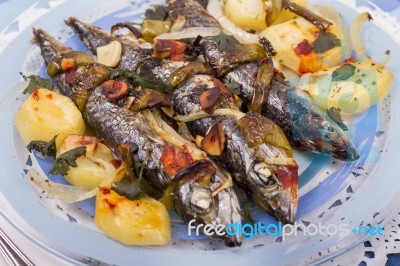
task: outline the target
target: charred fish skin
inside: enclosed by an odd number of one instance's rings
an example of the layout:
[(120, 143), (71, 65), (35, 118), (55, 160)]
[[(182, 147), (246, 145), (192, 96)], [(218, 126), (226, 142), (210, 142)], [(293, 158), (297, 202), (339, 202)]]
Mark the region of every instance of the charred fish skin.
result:
[(183, 29), (195, 27), (214, 27), (218, 28), (219, 24), (217, 20), (209, 14), (199, 2), (195, 0), (168, 0), (168, 6), (169, 14), (172, 21), (179, 21), (180, 25), (179, 28)]
[[(297, 164), (293, 159), (291, 164), (281, 166), (271, 165), (267, 165), (268, 158), (287, 158), (287, 155), (279, 149), (267, 144), (261, 144), (254, 147), (249, 147), (241, 129), (236, 126), (236, 118), (229, 116), (222, 116), (218, 117), (211, 117), (200, 119), (187, 124), (193, 134), (205, 137), (212, 126), (219, 123), (223, 125), (226, 142), (222, 154), (213, 158), (224, 167), (233, 174), (235, 180), (248, 196), (253, 201), (266, 211), (284, 223), (293, 223), (296, 217), (297, 205), (297, 187), (298, 183)], [(205, 75), (197, 75), (188, 80), (172, 92), (171, 97), (172, 102), (175, 112), (180, 115), (187, 115), (201, 110), (201, 106), (199, 102), (199, 95), (214, 86), (213, 77)], [(216, 108), (238, 108), (226, 97)], [(260, 119), (267, 119), (260, 115)]]
[[(276, 76), (271, 81), (267, 94), (266, 101), (263, 106), (262, 114), (275, 122), (282, 128), (292, 145), (299, 148), (318, 153), (330, 154), (335, 158), (344, 161), (353, 161), (358, 159), (359, 155), (354, 145), (343, 130), (324, 112), (312, 102), (308, 95), (290, 85)], [(230, 72), (224, 78), (224, 82), (229, 83), (236, 82), (243, 104), (249, 104), (254, 91), (252, 84), (252, 79), (257, 73), (258, 63), (244, 64)]]
[(356, 148), (343, 130), (337, 123), (330, 119), (326, 112), (323, 112), (320, 108), (313, 104), (311, 99), (304, 92), (289, 86), (284, 82), (274, 77), (271, 83), (266, 103), (263, 108), (263, 114), (272, 119), (280, 126), (291, 140), (294, 145), (315, 152), (327, 154), (331, 154), (334, 158), (345, 161), (353, 161), (358, 159), (359, 155)]
[[(179, 206), (176, 210), (180, 216), (184, 218), (196, 213), (196, 222), (203, 224), (209, 223), (226, 227), (229, 223), (241, 223), (241, 217), (238, 211), (239, 204), (235, 193), (232, 188), (217, 189), (229, 178), (216, 167), (210, 180), (202, 180), (200, 173), (192, 175), (177, 187), (174, 183), (174, 175), (169, 174), (163, 161), (163, 156), (167, 155), (167, 150), (185, 150), (177, 146), (171, 145), (155, 133), (143, 115), (121, 108), (109, 100), (103, 93), (102, 86), (99, 86), (90, 92), (83, 114), (88, 125), (96, 130), (97, 134), (107, 142), (114, 145), (127, 144), (134, 148), (135, 157), (144, 165), (148, 172), (151, 172), (149, 183), (153, 185), (155, 189), (162, 190), (173, 184), (179, 195), (173, 195), (175, 206)], [(60, 43), (42, 30), (33, 30), (36, 40), (42, 51), (46, 51), (43, 55), (47, 64), (54, 58), (67, 49)], [(208, 206), (198, 203), (197, 199), (199, 194), (198, 190), (209, 192), (208, 196), (214, 200), (216, 204)], [(228, 246), (239, 246), (241, 242), (241, 235), (231, 236), (225, 235), (221, 237)], [(39, 41), (43, 38), (47, 41)], [(194, 165), (188, 165), (195, 169)], [(187, 187), (187, 183), (192, 184)], [(184, 184), (186, 189), (182, 188)], [(82, 69), (86, 69), (83, 65)]]

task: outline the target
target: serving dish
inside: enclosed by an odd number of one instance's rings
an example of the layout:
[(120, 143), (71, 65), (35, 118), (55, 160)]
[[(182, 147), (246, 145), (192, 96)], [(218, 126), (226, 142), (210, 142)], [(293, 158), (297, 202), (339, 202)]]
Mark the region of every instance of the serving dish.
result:
[[(172, 213), (173, 229), (173, 240), (170, 246), (159, 248), (128, 247), (115, 242), (100, 233), (92, 223), (93, 201), (89, 200), (79, 204), (79, 206), (67, 205), (47, 197), (34, 189), (25, 175), (29, 167), (38, 167), (47, 173), (51, 162), (29, 155), (13, 124), (13, 117), (23, 99), (13, 86), (20, 81), (19, 71), (30, 74), (44, 73), (39, 50), (30, 43), (31, 26), (44, 28), (74, 49), (86, 50), (76, 37), (62, 24), (61, 18), (76, 16), (105, 28), (121, 20), (138, 21), (146, 8), (156, 1), (115, 1), (111, 4), (106, 1), (89, 1), (82, 3), (73, 3), (66, 1), (39, 1), (19, 14), (21, 7), (15, 6), (15, 16), (2, 33), (4, 42), (0, 47), (0, 56), (3, 63), (1, 67), (3, 90), (1, 130), (5, 140), (1, 145), (1, 167), (6, 174), (2, 178), (1, 193), (18, 215), (17, 226), (36, 242), (52, 252), (74, 262), (87, 263), (100, 261), (109, 264), (125, 264), (134, 261), (142, 265), (155, 264), (154, 254), (167, 265), (188, 259), (196, 264), (228, 262), (234, 265), (243, 265), (243, 263), (270, 264), (310, 263), (324, 260), (347, 250), (367, 236), (352, 235), (328, 237), (315, 236), (290, 238), (283, 241), (278, 237), (260, 237), (244, 242), (241, 248), (228, 249), (209, 239), (202, 237), (188, 238), (186, 226)], [(400, 188), (396, 181), (399, 170), (395, 162), (400, 126), (396, 126), (396, 89), (400, 83), (395, 74), (395, 79), (391, 95), (378, 106), (371, 108), (369, 112), (357, 118), (349, 127), (349, 133), (359, 150), (361, 157), (356, 162), (341, 163), (328, 156), (299, 152), (296, 156), (300, 166), (300, 196), (298, 217), (297, 221), (302, 223), (347, 224), (355, 228), (365, 224), (383, 225), (396, 210), (395, 200)], [(356, 7), (355, 2), (334, 1), (317, 1), (334, 5), (349, 25), (359, 11), (369, 11), (375, 19), (373, 24), (366, 26), (363, 38), (369, 54), (377, 61), (383, 61), (387, 50), (392, 51), (392, 58), (398, 58), (398, 40), (395, 34), (397, 25), (390, 20), (385, 13), (371, 5)], [(274, 220), (255, 208), (251, 211), (255, 220), (273, 224)], [(398, 69), (393, 59), (388, 65), (394, 74)]]

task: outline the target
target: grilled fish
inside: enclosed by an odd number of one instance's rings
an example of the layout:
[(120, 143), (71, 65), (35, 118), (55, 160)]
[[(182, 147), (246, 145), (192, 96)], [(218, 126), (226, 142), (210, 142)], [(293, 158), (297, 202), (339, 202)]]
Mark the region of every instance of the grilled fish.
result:
[[(176, 211), (185, 222), (195, 219), (197, 224), (211, 224), (215, 226), (221, 225), (225, 228), (228, 224), (241, 222), (241, 217), (238, 211), (240, 207), (235, 193), (231, 187), (223, 186), (229, 179), (226, 173), (217, 168), (213, 162), (196, 154), (191, 153), (190, 143), (186, 143), (180, 146), (168, 142), (157, 133), (142, 113), (130, 111), (120, 107), (114, 101), (110, 101), (104, 93), (105, 77), (94, 74), (99, 67), (100, 74), (104, 72), (104, 67), (96, 63), (87, 63), (73, 70), (60, 72), (53, 77), (62, 92), (75, 100), (78, 96), (76, 92), (81, 92), (79, 98), (84, 100), (83, 116), (89, 126), (93, 129), (96, 134), (114, 147), (121, 144), (131, 147), (132, 155), (137, 161), (145, 166), (146, 172), (144, 178), (157, 190), (161, 192), (167, 190), (172, 193), (172, 202)], [(47, 65), (71, 51), (41, 29), (34, 29), (33, 33)], [(231, 237), (226, 234), (222, 237), (228, 246), (237, 246), (241, 244), (241, 237), (237, 234)], [(81, 87), (75, 87), (75, 79), (80, 77), (76, 74), (82, 72), (90, 78), (81, 81)], [(88, 73), (86, 69), (91, 69)]]
[[(206, 67), (198, 67), (205, 64), (198, 61), (184, 62), (180, 61), (174, 62), (167, 60), (158, 60), (159, 66), (152, 68), (153, 73), (164, 81), (168, 81), (172, 89), (170, 93), (172, 105), (179, 116), (187, 116), (194, 115), (203, 109), (200, 103), (200, 95), (212, 90), (219, 95), (220, 103), (214, 106), (215, 110), (222, 109), (229, 110), (237, 115), (211, 116), (187, 123), (192, 134), (205, 139), (202, 146), (206, 146), (209, 131), (218, 131), (222, 138), (227, 140), (218, 148), (223, 150), (219, 153), (208, 152), (222, 165), (234, 175), (234, 179), (254, 202), (281, 221), (287, 223), (293, 223), (296, 216), (297, 205), (298, 167), (296, 161), (291, 156), (291, 149), (282, 131), (270, 120), (256, 113), (245, 114), (239, 111), (235, 102), (235, 98), (220, 81), (214, 78)], [(72, 27), (92, 52), (96, 53), (99, 44), (106, 44), (114, 38), (108, 33), (74, 18), (67, 19), (67, 24)], [(127, 53), (129, 47), (124, 47), (122, 51), (122, 56), (118, 66), (125, 70), (138, 69), (143, 62), (128, 69), (124, 67), (129, 64), (124, 61), (139, 62), (133, 53)], [(194, 71), (180, 79), (177, 83), (171, 82), (171, 77), (176, 71), (183, 72), (183, 68), (197, 63), (197, 69), (203, 69), (202, 73)], [(202, 149), (218, 149), (213, 143)], [(124, 46), (135, 47), (134, 43), (128, 44), (121, 42)], [(91, 40), (91, 38), (103, 38), (103, 40)], [(157, 59), (146, 58), (150, 62)], [(202, 21), (208, 18), (203, 16)], [(140, 50), (137, 44), (135, 49)], [(251, 128), (254, 132), (245, 129)], [(190, 13), (184, 13), (190, 17)]]
[[(231, 44), (228, 51), (219, 49), (218, 39), (213, 37), (206, 37), (202, 40), (204, 56), (208, 64), (212, 67), (219, 77), (223, 78), (225, 83), (235, 87), (239, 96), (242, 100), (244, 109), (253, 109), (260, 112), (265, 116), (271, 119), (282, 128), (293, 146), (314, 152), (330, 154), (335, 158), (346, 161), (358, 160), (359, 155), (354, 145), (337, 123), (330, 119), (328, 115), (317, 107), (307, 95), (285, 83), (274, 74), (274, 68), (266, 67), (267, 71), (260, 71), (260, 68), (267, 66), (266, 55), (261, 56), (256, 44), (240, 44), (231, 36), (227, 36)], [(210, 21), (214, 21), (204, 8), (195, 1), (171, 0), (168, 5), (171, 20), (175, 23), (180, 23), (184, 17), (185, 25), (192, 27), (210, 27)], [(207, 22), (203, 23), (204, 19), (198, 20), (199, 16), (207, 18)], [(212, 22), (212, 27), (216, 27), (216, 23)]]

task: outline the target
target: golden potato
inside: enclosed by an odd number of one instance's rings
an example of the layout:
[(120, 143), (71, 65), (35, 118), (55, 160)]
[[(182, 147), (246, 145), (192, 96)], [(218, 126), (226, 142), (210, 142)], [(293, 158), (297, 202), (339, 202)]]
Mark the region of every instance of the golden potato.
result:
[[(77, 167), (71, 167), (65, 178), (68, 182), (75, 186), (89, 188), (93, 188), (99, 185), (103, 179), (109, 175), (121, 165), (121, 162), (115, 160), (111, 150), (105, 145), (99, 142), (97, 138), (90, 136), (68, 135), (63, 140), (57, 150), (57, 155), (59, 155), (77, 147), (84, 146), (86, 147), (86, 157), (80, 157), (76, 159)], [(116, 181), (122, 179), (125, 173), (123, 168), (118, 171)]]
[(100, 188), (96, 198), (95, 223), (100, 230), (108, 236), (127, 245), (165, 245), (170, 241), (171, 237), (170, 221), (168, 212), (163, 204), (149, 197), (145, 197), (135, 200), (130, 200), (125, 197), (120, 195), (108, 187)]
[(238, 26), (246, 30), (262, 31), (267, 27), (265, 19), (266, 17), (266, 13), (263, 7), (263, 0), (226, 0), (224, 10), (226, 17)]
[(383, 65), (370, 60), (360, 61), (352, 64), (355, 67), (354, 74), (344, 80), (334, 81), (331, 75), (341, 67), (336, 67), (314, 73), (304, 75), (300, 78), (298, 88), (308, 92), (315, 103), (325, 111), (333, 107), (340, 108), (343, 115), (352, 115), (362, 113), (385, 98), (388, 94), (392, 84), (393, 76), (391, 72)]
[(312, 50), (308, 53), (304, 54), (297, 53), (295, 48), (306, 40), (309, 44), (311, 48), (314, 41), (317, 39), (319, 30), (317, 27), (303, 18), (299, 17), (284, 23), (272, 26), (260, 33), (260, 37), (266, 37), (270, 42), (278, 54), (273, 58), (284, 66), (294, 71), (298, 74), (313, 72), (319, 71), (340, 64), (344, 59), (347, 44), (343, 34), (333, 23), (326, 31), (335, 35), (341, 42), (340, 46), (337, 46), (320, 54)]
[(50, 141), (56, 134), (83, 134), (85, 131), (85, 124), (79, 111), (72, 101), (68, 98), (57, 93), (46, 89), (37, 89), (32, 94), (24, 103), (21, 108), (17, 113), (15, 117), (15, 124), (23, 140), (27, 143), (34, 140)]

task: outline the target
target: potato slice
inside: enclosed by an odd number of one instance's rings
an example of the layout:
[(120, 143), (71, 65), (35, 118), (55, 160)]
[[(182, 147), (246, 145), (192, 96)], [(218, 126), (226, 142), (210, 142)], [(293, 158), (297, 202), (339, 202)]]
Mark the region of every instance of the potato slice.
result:
[(72, 101), (67, 97), (46, 89), (37, 89), (32, 94), (24, 103), (21, 108), (17, 113), (15, 117), (15, 124), (23, 140), (27, 143), (34, 140), (50, 141), (56, 134), (83, 134), (85, 131), (85, 124), (79, 111)]
[[(122, 164), (117, 160), (115, 160), (111, 150), (105, 145), (99, 142), (97, 138), (91, 136), (69, 135), (64, 138), (57, 150), (57, 155), (59, 155), (77, 147), (86, 146), (87, 152), (85, 157), (80, 157), (76, 159), (77, 167), (70, 167), (68, 174), (64, 178), (70, 183), (75, 186), (89, 188), (93, 188), (99, 185), (103, 179), (107, 177), (108, 173), (106, 167), (116, 169)], [(123, 168), (117, 174), (117, 181), (123, 178), (125, 173)], [(103, 163), (99, 164), (99, 159)]]
[(108, 187), (100, 188), (96, 198), (95, 223), (100, 230), (108, 236), (127, 245), (165, 245), (170, 241), (171, 237), (170, 221), (168, 212), (163, 204), (149, 197), (145, 197), (135, 200), (130, 200), (125, 197), (120, 195)]
[(341, 109), (343, 115), (349, 115), (360, 114), (364, 112), (387, 96), (391, 88), (393, 80), (393, 74), (383, 65), (377, 63), (370, 59), (359, 61), (352, 64), (355, 67), (354, 74), (344, 80), (335, 81), (332, 77), (333, 73), (339, 70), (340, 66), (317, 72), (304, 75), (300, 78), (297, 88), (307, 91), (315, 103), (323, 110), (328, 110), (333, 107)]
[(246, 30), (262, 31), (267, 27), (265, 17), (266, 19), (266, 13), (263, 7), (263, 0), (226, 0), (224, 12), (225, 10), (226, 17), (238, 26)]
[(340, 64), (344, 59), (347, 44), (343, 34), (335, 24), (331, 25), (326, 32), (332, 33), (341, 41), (341, 45), (333, 48), (322, 53), (317, 53), (313, 50), (307, 54), (300, 54), (296, 53), (296, 47), (306, 40), (312, 49), (313, 42), (318, 38), (319, 29), (314, 25), (303, 18), (299, 17), (284, 23), (272, 26), (260, 33), (260, 37), (268, 38), (277, 53), (274, 58), (277, 62), (299, 74), (314, 72), (322, 70)]

